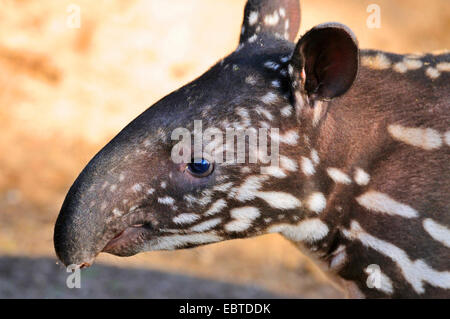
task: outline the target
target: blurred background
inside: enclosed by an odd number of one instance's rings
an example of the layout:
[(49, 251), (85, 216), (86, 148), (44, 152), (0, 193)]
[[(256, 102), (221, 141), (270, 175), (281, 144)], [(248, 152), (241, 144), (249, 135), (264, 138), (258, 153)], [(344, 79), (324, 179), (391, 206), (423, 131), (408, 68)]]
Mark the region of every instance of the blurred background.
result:
[[(235, 297), (260, 298), (338, 298), (344, 296), (328, 282), (323, 274), (291, 244), (277, 235), (221, 243), (184, 251), (146, 253), (125, 259), (102, 254), (94, 266), (82, 273), (82, 288), (70, 290), (65, 285), (67, 274), (61, 265), (57, 265), (52, 242), (53, 226), (65, 195), (75, 178), (91, 157), (130, 121), (162, 97), (200, 75), (218, 60), (234, 50), (237, 44), (246, 0), (118, 0), (110, 1), (0, 0), (0, 298), (118, 297), (127, 298), (158, 297), (199, 298)], [(354, 30), (362, 48), (374, 48), (401, 53), (438, 50), (450, 47), (450, 1), (446, 0), (302, 0), (302, 33), (317, 24), (329, 21), (340, 21)], [(381, 29), (369, 29), (366, 25), (368, 4), (378, 4), (381, 10)], [(81, 24), (79, 29), (68, 22), (79, 7)]]

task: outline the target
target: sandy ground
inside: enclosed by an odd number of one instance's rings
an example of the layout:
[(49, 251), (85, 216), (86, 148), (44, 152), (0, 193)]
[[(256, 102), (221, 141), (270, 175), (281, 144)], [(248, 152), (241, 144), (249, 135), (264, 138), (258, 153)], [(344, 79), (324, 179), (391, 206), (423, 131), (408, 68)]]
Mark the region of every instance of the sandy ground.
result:
[[(64, 285), (66, 273), (56, 264), (52, 244), (53, 225), (65, 194), (73, 181), (90, 158), (125, 125), (160, 98), (196, 77), (236, 47), (245, 0), (193, 0), (51, 1), (22, 1), (0, 0), (0, 207), (0, 297), (54, 298), (79, 297), (237, 297), (269, 297), (334, 298), (342, 296), (306, 258), (284, 239), (275, 235), (253, 239), (226, 242), (184, 251), (148, 253), (129, 258), (102, 256), (94, 267), (83, 273), (83, 288), (76, 291), (68, 290)], [(361, 0), (319, 1), (302, 1), (302, 33), (316, 24), (328, 21), (338, 21), (351, 26), (363, 48), (376, 48), (401, 53), (436, 50), (450, 47), (450, 2), (446, 0), (376, 0), (381, 9), (381, 29), (366, 28), (367, 6), (374, 2)], [(67, 28), (68, 7), (75, 2), (81, 10), (81, 27), (76, 29)]]

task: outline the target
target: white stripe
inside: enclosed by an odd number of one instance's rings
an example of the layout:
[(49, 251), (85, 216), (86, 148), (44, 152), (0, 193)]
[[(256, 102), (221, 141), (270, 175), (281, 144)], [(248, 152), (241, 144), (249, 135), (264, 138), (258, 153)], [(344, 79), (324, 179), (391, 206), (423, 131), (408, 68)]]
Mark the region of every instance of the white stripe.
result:
[(446, 227), (438, 223), (431, 219), (425, 219), (423, 222), (423, 226), (424, 228), (432, 238), (450, 248), (450, 230)]
[(192, 223), (199, 219), (200, 217), (199, 215), (190, 213), (184, 213), (186, 214), (181, 214), (173, 218), (173, 222), (177, 224), (183, 224)]
[(158, 202), (162, 204), (169, 205), (173, 205), (175, 201), (175, 199), (169, 196), (165, 196), (167, 197), (158, 198)]
[(344, 245), (340, 245), (333, 253), (333, 258), (331, 259), (329, 268), (334, 271), (338, 270), (344, 265), (347, 260), (347, 257), (346, 248)]
[(265, 167), (261, 167), (261, 174), (265, 175), (269, 175), (274, 177), (277, 178), (284, 178), (288, 176), (286, 174), (280, 167), (276, 166), (269, 166)]
[(193, 244), (197, 245), (210, 243), (214, 242), (218, 242), (224, 239), (218, 236), (213, 232), (210, 233), (203, 233), (197, 234), (183, 235), (161, 236), (145, 244), (144, 243), (143, 251), (166, 250), (170, 250), (184, 246), (187, 244)]
[(362, 206), (370, 210), (384, 213), (395, 216), (396, 215), (401, 216), (407, 218), (411, 218), (418, 217), (418, 212), (409, 206), (398, 202), (388, 196), (388, 195), (373, 190), (367, 192), (356, 198), (356, 201)]
[(424, 261), (420, 259), (412, 261), (404, 251), (391, 243), (381, 240), (369, 234), (362, 229), (358, 222), (352, 221), (350, 230), (343, 230), (343, 235), (349, 239), (358, 239), (364, 246), (369, 247), (386, 256), (393, 260), (401, 270), (405, 278), (413, 287), (416, 292), (420, 294), (426, 292), (423, 286), (423, 282), (427, 282), (433, 286), (446, 289), (450, 289), (450, 272), (448, 271), (439, 272), (427, 265)]
[(275, 192), (258, 192), (256, 196), (261, 199), (267, 202), (271, 207), (279, 209), (292, 209), (297, 208), (301, 206), (301, 202), (297, 198), (290, 194), (283, 192), (277, 192), (273, 191)]
[(202, 232), (210, 229), (213, 228), (219, 224), (220, 224), (221, 220), (221, 218), (216, 218), (214, 219), (208, 220), (192, 227), (190, 229), (191, 231), (198, 232)]
[(232, 232), (240, 232), (245, 230), (249, 228), (252, 224), (253, 220), (259, 217), (260, 213), (258, 209), (254, 207), (241, 207), (233, 209), (230, 213), (234, 220), (225, 225), (225, 230)]
[(427, 150), (431, 150), (439, 148), (442, 146), (442, 142), (441, 138), (440, 133), (433, 129), (429, 128), (416, 128), (406, 127), (399, 125), (389, 125), (388, 130), (391, 135), (394, 139), (398, 140), (407, 144)]
[(320, 219), (316, 218), (312, 218), (303, 221), (296, 225), (284, 224), (275, 225), (268, 228), (267, 233), (280, 233), (289, 239), (293, 241), (304, 241), (312, 243), (319, 240), (323, 238), (328, 234), (329, 230), (328, 226), (321, 221)]
[(223, 199), (219, 199), (211, 205), (211, 206), (205, 213), (205, 215), (210, 216), (220, 212), (223, 208), (227, 206), (227, 204), (225, 200)]

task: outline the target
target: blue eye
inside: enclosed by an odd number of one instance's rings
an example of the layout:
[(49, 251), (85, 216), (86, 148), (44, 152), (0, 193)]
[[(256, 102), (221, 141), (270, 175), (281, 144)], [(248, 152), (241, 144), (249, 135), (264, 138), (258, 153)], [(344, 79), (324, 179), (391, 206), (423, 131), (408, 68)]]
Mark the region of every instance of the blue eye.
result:
[(213, 168), (213, 164), (211, 164), (208, 160), (204, 159), (200, 159), (202, 160), (193, 160), (192, 163), (187, 164), (187, 169), (190, 174), (196, 177), (203, 177), (207, 176), (212, 173)]

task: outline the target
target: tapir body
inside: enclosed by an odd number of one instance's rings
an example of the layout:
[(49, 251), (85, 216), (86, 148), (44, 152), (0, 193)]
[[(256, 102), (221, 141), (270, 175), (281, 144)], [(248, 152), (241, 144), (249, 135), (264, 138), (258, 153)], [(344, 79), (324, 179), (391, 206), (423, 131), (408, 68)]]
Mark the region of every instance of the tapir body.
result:
[[(164, 98), (143, 113), (126, 127), (91, 160), (70, 189), (56, 223), (54, 239), (57, 254), (64, 264), (89, 265), (101, 251), (127, 257), (144, 251), (186, 248), (236, 238), (244, 238), (270, 233), (280, 233), (321, 263), (351, 297), (384, 298), (449, 298), (450, 294), (450, 111), (449, 54), (400, 55), (371, 50), (359, 51), (355, 36), (347, 27), (336, 23), (318, 25), (294, 43), (300, 22), (300, 8), (297, 0), (247, 2), (239, 47), (199, 78)], [(213, 127), (225, 136), (233, 131), (246, 132), (244, 161), (219, 161), (217, 156), (228, 151), (239, 151), (233, 139), (211, 139), (218, 148), (204, 150), (200, 158), (192, 155), (191, 141), (180, 144), (180, 136), (173, 132), (197, 132), (199, 120), (202, 133)], [(267, 150), (278, 150), (276, 161), (268, 163), (261, 149), (251, 151), (251, 133), (267, 132)], [(184, 162), (173, 161), (174, 155), (188, 154)]]

